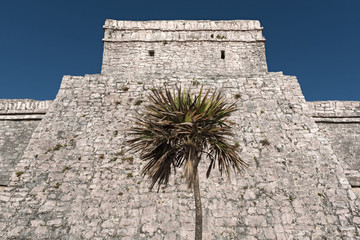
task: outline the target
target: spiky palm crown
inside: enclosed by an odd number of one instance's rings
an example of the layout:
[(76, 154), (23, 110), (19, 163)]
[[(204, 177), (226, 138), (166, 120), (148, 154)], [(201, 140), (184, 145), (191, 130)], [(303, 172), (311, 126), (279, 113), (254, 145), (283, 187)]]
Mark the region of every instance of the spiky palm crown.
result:
[(202, 87), (198, 95), (192, 96), (190, 90), (184, 91), (179, 88), (172, 93), (167, 89), (153, 90), (149, 97), (149, 105), (147, 105), (144, 113), (136, 119), (134, 127), (130, 130), (130, 134), (134, 137), (126, 142), (134, 152), (140, 152), (140, 158), (147, 162), (142, 171), (143, 175), (148, 175), (152, 180), (150, 190), (157, 182), (159, 185), (168, 183), (171, 172), (171, 167), (175, 172), (177, 167), (185, 166), (185, 175), (189, 188), (193, 183), (193, 170), (204, 152), (210, 161), (206, 176), (208, 177), (211, 171), (215, 166), (217, 161), (221, 175), (224, 171), (229, 177), (231, 167), (239, 172), (243, 172), (248, 164), (239, 157), (236, 147), (230, 144), (227, 138), (232, 135), (230, 124), (234, 124), (226, 119), (236, 110), (235, 104), (228, 104), (222, 94), (216, 91), (210, 96), (210, 89), (204, 95)]

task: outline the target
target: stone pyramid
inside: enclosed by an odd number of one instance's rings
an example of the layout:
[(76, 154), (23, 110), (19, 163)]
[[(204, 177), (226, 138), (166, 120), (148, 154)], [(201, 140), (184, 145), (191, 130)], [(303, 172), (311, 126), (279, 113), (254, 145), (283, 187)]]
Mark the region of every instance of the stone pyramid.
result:
[(265, 55), (265, 41), (259, 21), (246, 20), (226, 21), (149, 21), (143, 22), (107, 20), (105, 24), (104, 49), (102, 73), (82, 76), (64, 76), (57, 96), (33, 132), (21, 158), (13, 169), (11, 177), (0, 193), (0, 239), (192, 239), (194, 235), (194, 202), (192, 191), (187, 189), (180, 170), (171, 180), (171, 184), (157, 193), (148, 191), (149, 182), (139, 174), (144, 164), (139, 160), (138, 155), (128, 152), (123, 143), (129, 137), (126, 130), (132, 123), (132, 117), (141, 113), (151, 89), (161, 87), (174, 88), (178, 86), (198, 91), (203, 84), (205, 88), (220, 89), (229, 100), (236, 101), (239, 109), (232, 117), (235, 122), (233, 142), (239, 145), (242, 158), (251, 165), (244, 176), (232, 175), (231, 181), (223, 177), (215, 169), (209, 179), (205, 178), (206, 158), (200, 170), (200, 183), (203, 206), (203, 239), (360, 239), (360, 203), (349, 182), (346, 169), (334, 151), (333, 143), (314, 118), (314, 112), (321, 116), (321, 103), (307, 104), (295, 76), (285, 76), (280, 72), (268, 72)]

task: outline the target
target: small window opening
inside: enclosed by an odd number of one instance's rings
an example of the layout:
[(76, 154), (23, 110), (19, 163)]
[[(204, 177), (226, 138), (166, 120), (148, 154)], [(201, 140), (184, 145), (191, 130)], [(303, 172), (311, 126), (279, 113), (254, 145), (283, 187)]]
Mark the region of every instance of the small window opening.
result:
[(223, 50), (221, 50), (221, 59), (225, 59), (225, 51)]
[(149, 55), (150, 56), (154, 56), (155, 52), (154, 50), (150, 50), (148, 51)]

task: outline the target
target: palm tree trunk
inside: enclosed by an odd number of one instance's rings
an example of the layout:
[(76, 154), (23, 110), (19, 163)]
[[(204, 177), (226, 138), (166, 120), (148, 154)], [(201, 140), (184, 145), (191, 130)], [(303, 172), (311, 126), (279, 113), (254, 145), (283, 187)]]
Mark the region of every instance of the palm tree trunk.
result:
[(196, 213), (195, 224), (195, 240), (201, 240), (202, 238), (202, 211), (201, 200), (199, 184), (198, 167), (198, 165), (199, 159), (197, 159), (194, 170), (194, 180), (193, 187), (195, 202)]

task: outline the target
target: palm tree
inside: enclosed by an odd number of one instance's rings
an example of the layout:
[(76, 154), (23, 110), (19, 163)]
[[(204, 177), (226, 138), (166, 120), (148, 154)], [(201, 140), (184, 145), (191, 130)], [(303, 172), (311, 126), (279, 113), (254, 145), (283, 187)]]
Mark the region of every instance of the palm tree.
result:
[(195, 229), (195, 239), (200, 240), (202, 237), (202, 211), (199, 185), (198, 166), (203, 154), (208, 158), (209, 162), (206, 177), (209, 177), (211, 171), (217, 164), (221, 175), (224, 171), (229, 178), (231, 167), (238, 172), (242, 173), (247, 168), (247, 163), (240, 158), (237, 152), (237, 147), (229, 143), (227, 138), (232, 135), (230, 124), (234, 123), (226, 119), (236, 110), (235, 104), (228, 104), (223, 96), (220, 92), (216, 91), (210, 96), (210, 89), (203, 96), (203, 86), (201, 89), (198, 95), (192, 96), (190, 90), (182, 91), (180, 87), (172, 93), (168, 89), (153, 90), (149, 98), (149, 105), (146, 106), (144, 113), (136, 118), (135, 125), (130, 131), (130, 135), (134, 137), (126, 142), (134, 152), (140, 152), (140, 158), (147, 162), (142, 171), (142, 175), (148, 175), (151, 180), (150, 191), (157, 182), (159, 189), (161, 184), (167, 185), (170, 178), (172, 167), (175, 173), (176, 168), (183, 166), (186, 180), (188, 187), (193, 189), (196, 210)]

